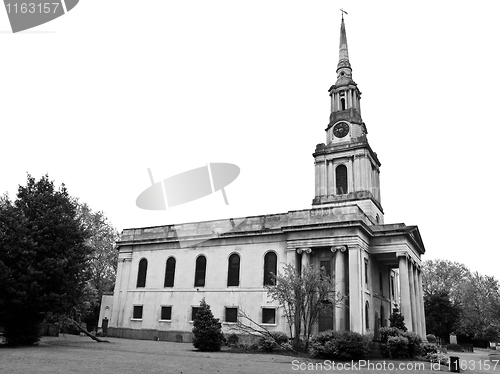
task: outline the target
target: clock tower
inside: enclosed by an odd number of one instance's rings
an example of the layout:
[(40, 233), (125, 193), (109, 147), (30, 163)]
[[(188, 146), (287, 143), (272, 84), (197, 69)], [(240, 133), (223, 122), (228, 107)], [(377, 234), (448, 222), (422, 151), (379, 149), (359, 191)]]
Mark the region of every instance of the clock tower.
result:
[(329, 90), (331, 101), (331, 109), (330, 120), (326, 130), (326, 143), (318, 144), (313, 155), (315, 160), (315, 197), (313, 201), (313, 208), (339, 206), (356, 205), (367, 215), (373, 224), (383, 224), (383, 210), (381, 204), (379, 170), (381, 164), (377, 156), (368, 143), (366, 126), (362, 119), (360, 105), (361, 92), (352, 78), (352, 70), (349, 59), (345, 25), (342, 17), (340, 34), (339, 59), (336, 71), (337, 79), (335, 83)]

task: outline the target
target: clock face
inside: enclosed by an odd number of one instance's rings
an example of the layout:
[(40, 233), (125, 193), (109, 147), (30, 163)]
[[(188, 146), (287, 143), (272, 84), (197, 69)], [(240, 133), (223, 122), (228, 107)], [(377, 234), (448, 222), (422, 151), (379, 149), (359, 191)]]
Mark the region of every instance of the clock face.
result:
[(341, 123), (338, 123), (334, 126), (333, 131), (334, 136), (338, 138), (342, 138), (346, 136), (349, 132), (349, 126), (348, 124), (344, 122), (339, 122)]

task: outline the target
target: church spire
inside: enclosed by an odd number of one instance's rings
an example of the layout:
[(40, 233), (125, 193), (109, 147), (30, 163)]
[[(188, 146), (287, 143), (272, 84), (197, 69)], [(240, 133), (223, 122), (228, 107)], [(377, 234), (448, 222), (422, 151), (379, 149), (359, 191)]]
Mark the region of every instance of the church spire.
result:
[(342, 17), (340, 34), (339, 53), (339, 61), (337, 67), (337, 80), (336, 85), (348, 84), (352, 82), (352, 71), (351, 66), (349, 60), (347, 40), (345, 24), (342, 11)]
[(339, 53), (339, 64), (338, 62), (337, 70), (343, 67), (346, 67), (351, 68), (350, 66), (348, 53), (348, 49), (346, 33), (345, 25), (343, 17), (343, 13), (342, 15), (341, 28), (340, 36)]

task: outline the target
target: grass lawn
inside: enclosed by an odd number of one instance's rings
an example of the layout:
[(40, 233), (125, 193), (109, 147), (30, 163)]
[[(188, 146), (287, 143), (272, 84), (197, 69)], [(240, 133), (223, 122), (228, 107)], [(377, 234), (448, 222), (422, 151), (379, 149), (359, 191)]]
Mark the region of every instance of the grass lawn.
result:
[[(323, 361), (277, 354), (215, 352), (209, 353), (195, 351), (193, 344), (109, 338), (111, 343), (97, 343), (86, 337), (68, 335), (57, 337), (44, 337), (38, 346), (14, 348), (0, 347), (0, 373), (28, 374), (32, 373), (69, 374), (84, 374), (171, 373), (193, 374), (200, 373), (257, 373), (261, 374), (268, 373), (278, 374), (282, 373), (345, 372), (371, 373), (376, 372), (397, 373), (437, 373), (438, 369), (432, 370), (429, 363), (407, 361), (385, 360), (386, 370), (377, 370), (384, 365), (384, 360), (372, 360), (368, 362), (376, 366), (368, 368), (359, 366), (351, 367), (351, 363), (341, 363), (348, 366), (341, 371), (337, 365), (334, 370)], [(465, 360), (481, 360), (485, 353), (476, 353), (463, 358)], [(424, 369), (402, 370), (401, 363), (407, 368), (418, 363), (426, 365)], [(475, 373), (492, 371), (480, 371), (476, 365), (475, 371), (469, 368), (465, 372)], [(387, 370), (389, 363), (394, 364), (395, 370)], [(447, 368), (441, 366), (441, 371), (448, 371)], [(500, 372), (499, 366), (494, 372)]]

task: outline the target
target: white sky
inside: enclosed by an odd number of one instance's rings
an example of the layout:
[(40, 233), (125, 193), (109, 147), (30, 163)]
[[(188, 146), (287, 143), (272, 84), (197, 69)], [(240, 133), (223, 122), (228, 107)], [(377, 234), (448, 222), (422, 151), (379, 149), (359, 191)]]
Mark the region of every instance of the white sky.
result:
[[(24, 33), (11, 34), (6, 12), (0, 11), (1, 78), (0, 89), (0, 155), (1, 165), (0, 190), (14, 198), (18, 184), (26, 184), (26, 171), (38, 178), (47, 171), (56, 184), (65, 183), (71, 195), (104, 212), (117, 229), (274, 213), (310, 208), (314, 193), (313, 153), (317, 143), (324, 143), (330, 108), (327, 89), (336, 81), (341, 6), (350, 13), (345, 19), (353, 78), (362, 92), (361, 108), (370, 144), (381, 160), (382, 201), (386, 223), (418, 224), (427, 252), (423, 259), (444, 258), (464, 263), (473, 270), (499, 277), (498, 212), (498, 141), (500, 133), (498, 116), (500, 1), (465, 2), (299, 1), (249, 1), (83, 0), (65, 16)], [(225, 189), (230, 205), (225, 207), (221, 193), (161, 212), (142, 211), (134, 205), (136, 197), (149, 185), (148, 166), (158, 181), (209, 162), (230, 162), (241, 167), (240, 177)]]

